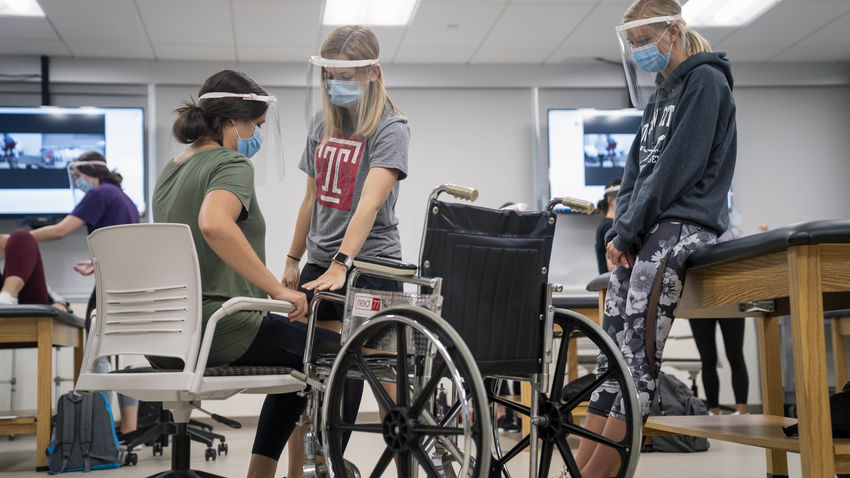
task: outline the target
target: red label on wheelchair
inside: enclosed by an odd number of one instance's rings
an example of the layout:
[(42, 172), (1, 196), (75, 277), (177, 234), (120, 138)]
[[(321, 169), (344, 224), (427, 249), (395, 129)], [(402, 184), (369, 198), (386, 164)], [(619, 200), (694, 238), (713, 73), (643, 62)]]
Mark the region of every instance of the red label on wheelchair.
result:
[(354, 297), (354, 315), (361, 317), (370, 317), (378, 312), (382, 309), (382, 303), (380, 298), (370, 294), (360, 293), (356, 293)]

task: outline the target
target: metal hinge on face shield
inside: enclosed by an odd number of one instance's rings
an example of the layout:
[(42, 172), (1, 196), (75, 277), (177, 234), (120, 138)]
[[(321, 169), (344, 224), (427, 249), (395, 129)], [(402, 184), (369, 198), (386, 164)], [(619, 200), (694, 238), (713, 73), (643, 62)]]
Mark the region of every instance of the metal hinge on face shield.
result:
[(775, 299), (768, 299), (766, 300), (762, 300), (743, 302), (738, 304), (739, 312), (775, 312)]

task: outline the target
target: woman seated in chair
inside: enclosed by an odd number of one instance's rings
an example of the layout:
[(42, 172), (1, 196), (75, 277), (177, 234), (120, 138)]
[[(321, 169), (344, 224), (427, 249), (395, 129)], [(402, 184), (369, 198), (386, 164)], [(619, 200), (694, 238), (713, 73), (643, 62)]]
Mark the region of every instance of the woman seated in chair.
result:
[[(265, 222), (257, 200), (254, 185), (254, 168), (250, 158), (260, 150), (265, 132), (267, 144), (280, 145), (276, 120), (262, 128), (267, 118), (276, 119), (275, 100), (243, 73), (227, 70), (211, 75), (200, 89), (198, 103), (187, 102), (177, 109), (178, 116), (172, 128), (176, 140), (190, 147), (166, 164), (159, 176), (154, 190), (153, 207), (156, 222), (184, 223), (191, 228), (201, 269), (204, 323), (229, 298), (239, 296), (276, 299), (291, 302), (296, 309), (287, 316), (250, 311), (237, 312), (222, 319), (217, 325), (208, 360), (208, 366), (235, 365), (251, 365), (301, 367), (305, 340), (303, 324), (294, 324), (307, 315), (307, 302), (304, 294), (281, 284), (265, 265)], [(295, 393), (267, 395), (260, 416), (247, 476), (272, 476), (285, 444), (305, 406), (306, 400)], [(338, 335), (328, 331), (319, 331), (317, 349), (333, 348), (339, 342)], [(154, 366), (174, 369), (182, 364), (163, 358), (149, 358)]]

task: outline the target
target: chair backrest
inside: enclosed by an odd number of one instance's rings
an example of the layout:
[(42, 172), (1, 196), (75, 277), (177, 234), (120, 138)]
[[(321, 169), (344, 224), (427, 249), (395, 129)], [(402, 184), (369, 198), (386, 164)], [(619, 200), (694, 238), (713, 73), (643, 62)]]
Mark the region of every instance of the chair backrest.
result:
[(443, 298), (442, 315), (459, 333), (471, 351), (482, 373), (520, 375), (535, 373), (540, 371), (544, 333), (545, 295), (555, 222), (554, 212), (524, 212), (488, 209), (460, 203), (449, 203), (433, 200), (429, 205), (422, 251), (421, 272), (426, 277), (443, 277), (442, 292)]
[(190, 228), (184, 224), (129, 224), (98, 229), (87, 238), (96, 276), (97, 318), (94, 322), (87, 345), (85, 370), (91, 372), (98, 357), (117, 354), (173, 357), (184, 361), (184, 371), (193, 371), (196, 363), (202, 330), (201, 285), (199, 265)]

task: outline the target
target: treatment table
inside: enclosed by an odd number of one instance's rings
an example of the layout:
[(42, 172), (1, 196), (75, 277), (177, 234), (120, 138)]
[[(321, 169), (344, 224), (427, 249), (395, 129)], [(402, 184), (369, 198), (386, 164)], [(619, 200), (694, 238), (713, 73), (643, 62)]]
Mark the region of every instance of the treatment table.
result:
[[(788, 476), (786, 452), (798, 452), (801, 456), (802, 476), (809, 478), (825, 478), (850, 473), (850, 439), (833, 439), (831, 432), (824, 330), (825, 312), (850, 308), (850, 220), (833, 220), (802, 223), (710, 246), (694, 253), (689, 259), (685, 286), (676, 317), (691, 318), (757, 317), (763, 409), (763, 415), (717, 416), (650, 417), (644, 428), (646, 434), (678, 433), (722, 440), (765, 448), (768, 478)], [(791, 315), (799, 437), (786, 437), (780, 428), (796, 421), (784, 417), (780, 356), (780, 339), (778, 319), (781, 315)], [(598, 291), (603, 302), (608, 277), (600, 276), (587, 285), (589, 291)], [(840, 356), (841, 366), (835, 369), (846, 376), (845, 357)], [(842, 339), (837, 355), (844, 350), (842, 333), (833, 333)]]
[(53, 375), (53, 346), (74, 346), (74, 377), (75, 383), (80, 370), (83, 358), (84, 338), (84, 320), (78, 317), (47, 305), (16, 305), (14, 306), (0, 306), (0, 349), (37, 348), (37, 404), (35, 417), (18, 417), (10, 419), (0, 420), (0, 435), (21, 434), (36, 434), (36, 470), (43, 471), (47, 469), (47, 459), (45, 452), (50, 440), (50, 426), (52, 410), (51, 384)]

